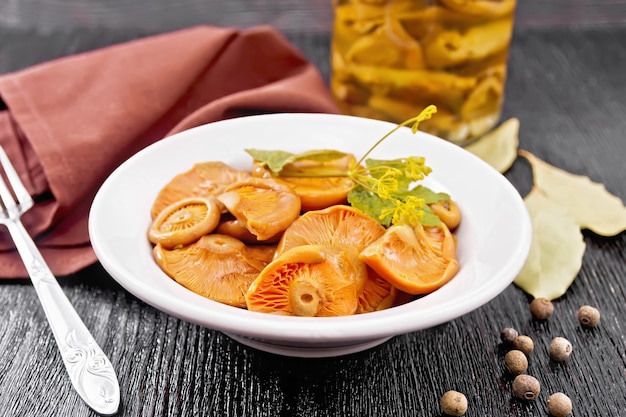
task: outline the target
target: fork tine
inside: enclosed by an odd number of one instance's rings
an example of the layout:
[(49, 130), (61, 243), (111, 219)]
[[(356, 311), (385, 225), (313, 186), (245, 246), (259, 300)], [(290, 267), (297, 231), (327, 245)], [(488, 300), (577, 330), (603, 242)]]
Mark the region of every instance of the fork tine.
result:
[[(16, 208), (15, 205), (15, 200), (6, 183), (3, 177), (0, 172), (0, 208), (7, 210), (7, 216), (11, 216), (14, 212)], [(0, 146), (0, 161), (3, 166), (4, 164), (4, 151)]]
[[(33, 202), (32, 198), (29, 192), (27, 191), (20, 178), (3, 148), (0, 145), (0, 162), (10, 183), (14, 193), (21, 207), (20, 208), (22, 212), (28, 209), (32, 206)], [(10, 205), (15, 207), (15, 201), (4, 180), (0, 181), (0, 194), (7, 210)]]

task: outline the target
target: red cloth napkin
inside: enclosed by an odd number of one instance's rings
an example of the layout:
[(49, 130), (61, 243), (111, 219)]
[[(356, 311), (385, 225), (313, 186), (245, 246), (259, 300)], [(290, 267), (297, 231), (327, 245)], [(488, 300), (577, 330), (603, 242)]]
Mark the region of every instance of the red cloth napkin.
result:
[[(265, 26), (244, 30), (202, 26), (133, 41), (41, 64), (21, 71), (0, 76), (0, 96), (9, 110), (0, 111), (0, 141), (37, 203), (23, 218), (26, 227), (33, 236), (54, 273), (60, 276), (71, 274), (95, 262), (96, 258), (89, 244), (88, 227), (88, 211), (99, 186), (118, 165), (140, 149), (171, 134), (209, 122), (257, 113), (276, 112), (338, 112), (325, 84), (317, 69), (273, 28)], [(26, 272), (5, 229), (0, 227), (0, 277), (27, 277)]]

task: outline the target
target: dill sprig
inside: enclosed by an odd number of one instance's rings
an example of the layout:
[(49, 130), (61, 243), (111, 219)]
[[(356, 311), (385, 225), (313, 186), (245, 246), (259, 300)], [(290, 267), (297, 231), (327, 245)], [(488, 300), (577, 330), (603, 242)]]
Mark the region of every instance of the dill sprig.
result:
[(310, 167), (293, 169), (293, 164), (299, 161), (312, 161), (325, 162), (335, 160), (347, 154), (333, 150), (318, 150), (295, 154), (283, 151), (269, 151), (250, 149), (245, 149), (253, 158), (269, 168), (273, 175), (288, 177), (349, 177), (355, 185), (348, 197), (349, 203), (369, 214), (385, 226), (393, 224), (408, 224), (414, 226), (419, 222), (425, 225), (440, 225), (441, 221), (430, 209), (429, 204), (450, 198), (447, 194), (435, 192), (421, 185), (411, 188), (415, 183), (423, 179), (433, 171), (427, 164), (423, 156), (413, 156), (391, 160), (378, 160), (368, 159), (369, 155), (384, 141), (401, 128), (410, 126), (413, 134), (417, 132), (420, 123), (431, 118), (438, 111), (434, 105), (429, 105), (416, 116), (396, 126), (381, 138), (357, 161), (351, 164), (345, 172), (334, 169)]
[(410, 126), (413, 134), (417, 132), (420, 123), (431, 118), (438, 111), (434, 105), (430, 105), (416, 116), (398, 125), (381, 138), (350, 168), (348, 175), (355, 183), (384, 201), (389, 201), (392, 205), (380, 209), (379, 220), (390, 219), (391, 224), (408, 224), (414, 226), (424, 218), (424, 210), (427, 205), (425, 199), (412, 195), (406, 195), (406, 190), (402, 185), (408, 187), (409, 183), (422, 180), (432, 172), (431, 168), (425, 165), (425, 158), (416, 156), (388, 161), (382, 161), (362, 166), (373, 150), (400, 128)]

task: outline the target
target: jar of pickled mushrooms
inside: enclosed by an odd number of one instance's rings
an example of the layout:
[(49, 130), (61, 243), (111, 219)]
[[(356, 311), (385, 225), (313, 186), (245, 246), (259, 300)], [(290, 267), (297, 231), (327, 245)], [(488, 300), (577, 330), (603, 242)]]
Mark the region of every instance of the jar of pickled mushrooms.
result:
[(420, 124), (420, 129), (461, 145), (465, 144), (489, 131), (498, 123), (502, 107), (509, 47), (512, 35), (516, 0), (334, 0), (334, 23), (332, 43), (332, 60), (331, 91), (342, 113), (400, 123), (416, 115), (431, 103), (437, 106), (438, 111), (431, 119)]

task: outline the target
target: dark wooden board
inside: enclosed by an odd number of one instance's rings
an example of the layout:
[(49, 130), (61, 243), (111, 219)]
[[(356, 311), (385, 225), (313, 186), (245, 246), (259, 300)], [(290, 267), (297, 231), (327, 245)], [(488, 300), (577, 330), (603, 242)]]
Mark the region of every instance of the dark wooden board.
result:
[[(132, 0), (5, 0), (0, 3), (0, 26), (18, 28), (34, 28), (47, 32), (74, 26), (97, 28), (104, 27), (119, 30), (140, 29), (150, 31), (161, 31), (172, 30), (192, 25), (205, 24), (245, 27), (261, 24), (270, 24), (285, 32), (327, 32), (331, 29), (333, 16), (332, 0)], [(601, 25), (626, 23), (626, 0), (518, 0), (517, 13), (517, 22), (520, 27), (551, 27), (569, 25)]]

